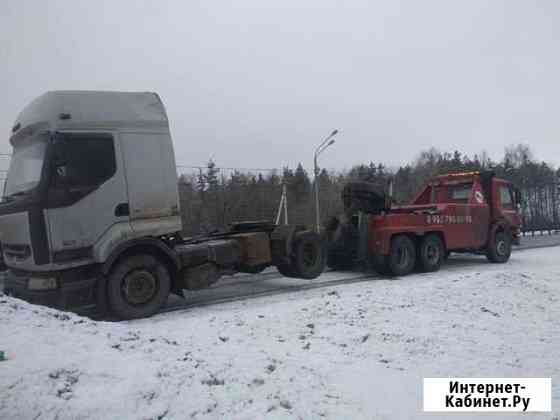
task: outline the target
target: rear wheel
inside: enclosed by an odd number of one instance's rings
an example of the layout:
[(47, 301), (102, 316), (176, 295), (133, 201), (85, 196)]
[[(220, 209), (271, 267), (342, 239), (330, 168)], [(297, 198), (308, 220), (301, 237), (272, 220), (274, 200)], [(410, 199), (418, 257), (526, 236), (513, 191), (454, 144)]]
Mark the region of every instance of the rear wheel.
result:
[(371, 259), (371, 263), (374, 270), (378, 273), (382, 275), (389, 275), (390, 271), (388, 265), (388, 256), (382, 255), (373, 255)]
[(487, 249), (487, 256), (488, 260), (494, 263), (504, 263), (508, 261), (510, 257), (511, 253), (512, 245), (512, 239), (510, 234), (502, 230), (497, 232), (491, 240), (489, 245)]
[(114, 267), (109, 276), (107, 289), (109, 306), (113, 314), (122, 319), (130, 319), (148, 317), (156, 313), (166, 301), (170, 291), (171, 280), (165, 265), (152, 255), (134, 255), (123, 259)]
[(323, 244), (320, 236), (316, 233), (311, 231), (303, 232), (296, 237), (294, 248), (293, 263), (293, 268), (298, 278), (311, 279), (318, 277), (324, 270), (325, 266), (325, 256)]
[(403, 276), (408, 274), (414, 269), (416, 258), (416, 250), (415, 245), (411, 238), (405, 235), (399, 235), (394, 237), (391, 242), (390, 253), (388, 257), (388, 268), (391, 275), (398, 276)]
[(295, 238), (293, 244), (292, 252), (289, 258), (289, 264), (282, 264), (277, 266), (278, 271), (283, 275), (287, 277), (309, 279), (317, 278), (324, 270), (326, 261), (322, 238), (317, 233), (310, 231), (306, 231), (298, 234)]
[(277, 268), (278, 270), (283, 276), (288, 277), (297, 277), (296, 273), (291, 265), (284, 264), (282, 265), (278, 265)]
[(438, 271), (443, 261), (446, 257), (446, 253), (445, 248), (441, 239), (437, 234), (429, 234), (422, 239), (419, 250), (419, 259), (420, 269), (425, 272), (431, 272)]

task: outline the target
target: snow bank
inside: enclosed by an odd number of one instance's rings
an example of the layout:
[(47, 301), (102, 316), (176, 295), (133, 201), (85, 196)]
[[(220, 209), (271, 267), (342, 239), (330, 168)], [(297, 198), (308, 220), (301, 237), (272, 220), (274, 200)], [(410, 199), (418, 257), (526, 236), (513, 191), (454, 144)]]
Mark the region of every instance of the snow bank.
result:
[[(395, 280), (379, 280), (176, 311), (144, 320), (119, 323), (95, 322), (83, 317), (33, 305), (0, 295), (0, 350), (7, 351), (9, 360), (0, 363), (0, 418), (80, 419), (289, 418), (431, 418), (422, 413), (422, 377), (445, 376), (552, 377), (554, 417), (560, 412), (560, 265), (557, 247), (516, 253), (507, 265), (489, 265), (483, 259), (455, 258), (438, 273), (414, 275)], [(526, 414), (523, 418), (551, 418), (550, 414)], [(511, 417), (493, 414), (491, 419)]]

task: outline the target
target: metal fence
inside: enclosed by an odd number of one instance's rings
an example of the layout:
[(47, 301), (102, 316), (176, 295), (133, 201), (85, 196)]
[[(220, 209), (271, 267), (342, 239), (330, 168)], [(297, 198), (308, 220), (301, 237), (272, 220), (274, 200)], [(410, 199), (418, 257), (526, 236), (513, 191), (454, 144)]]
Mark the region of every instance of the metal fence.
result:
[(560, 231), (560, 185), (557, 181), (549, 183), (521, 188), (521, 211), (523, 227), (522, 229), (524, 234), (530, 234), (534, 235), (537, 232), (544, 232), (555, 233)]
[[(290, 224), (311, 226), (314, 221), (313, 181), (307, 177), (298, 179), (293, 177), (288, 179), (282, 176), (282, 171), (278, 169), (246, 168), (215, 168), (209, 171), (207, 167), (191, 167), (179, 166), (179, 192), (184, 231), (187, 236), (205, 233), (224, 228), (234, 222), (258, 220), (276, 222), (280, 207), (285, 211), (280, 219), (282, 223), (286, 214)], [(320, 190), (321, 221), (324, 223), (330, 217), (342, 211), (339, 186), (327, 178), (322, 180)]]

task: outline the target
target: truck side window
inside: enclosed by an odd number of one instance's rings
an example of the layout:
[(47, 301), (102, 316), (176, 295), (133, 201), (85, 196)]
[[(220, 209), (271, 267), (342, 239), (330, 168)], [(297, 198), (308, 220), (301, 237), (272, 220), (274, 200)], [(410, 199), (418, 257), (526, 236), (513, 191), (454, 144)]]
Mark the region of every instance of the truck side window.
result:
[(112, 135), (107, 134), (64, 134), (64, 142), (63, 146), (64, 156), (63, 166), (57, 168), (57, 177), (62, 177), (66, 186), (71, 189), (91, 189), (97, 187), (113, 176), (116, 170), (115, 153)]
[(500, 186), (500, 199), (501, 205), (503, 209), (513, 210), (514, 208), (514, 204), (512, 194), (510, 189), (506, 186)]
[(468, 203), (471, 194), (472, 188), (472, 183), (466, 183), (468, 184), (452, 185), (448, 185), (448, 196), (449, 200), (453, 202), (464, 203)]

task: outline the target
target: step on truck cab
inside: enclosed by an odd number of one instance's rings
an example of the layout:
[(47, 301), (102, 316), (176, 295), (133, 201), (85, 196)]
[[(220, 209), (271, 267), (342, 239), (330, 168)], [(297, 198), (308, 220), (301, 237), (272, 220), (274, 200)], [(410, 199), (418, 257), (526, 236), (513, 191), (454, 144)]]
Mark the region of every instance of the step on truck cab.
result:
[(359, 263), (367, 262), (381, 273), (398, 276), (407, 274), (417, 268), (423, 271), (436, 271), (451, 252), (484, 253), (491, 262), (504, 263), (510, 258), (512, 244), (519, 244), (521, 219), (518, 213), (519, 193), (510, 182), (496, 177), (493, 172), (464, 172), (437, 176), (427, 183), (409, 205), (397, 206), (392, 204), (390, 196), (381, 192), (373, 185), (365, 182), (352, 182), (346, 185), (343, 192), (345, 214), (332, 222), (329, 231), (328, 265), (333, 268), (349, 268)]
[(300, 226), (279, 226), (266, 222), (236, 224), (230, 230), (203, 237), (183, 238), (178, 196), (177, 177), (173, 145), (165, 108), (157, 93), (139, 92), (55, 91), (44, 94), (28, 105), (18, 116), (9, 137), (13, 151), (0, 210), (0, 238), (5, 263), (9, 269), (5, 282), (5, 293), (31, 301), (68, 309), (96, 306), (99, 312), (126, 319), (153, 315), (166, 301), (169, 293), (182, 294), (182, 289), (200, 289), (216, 282), (221, 275), (239, 272), (257, 272), (273, 264), (292, 277), (314, 278), (322, 272), (325, 260), (319, 235)]

